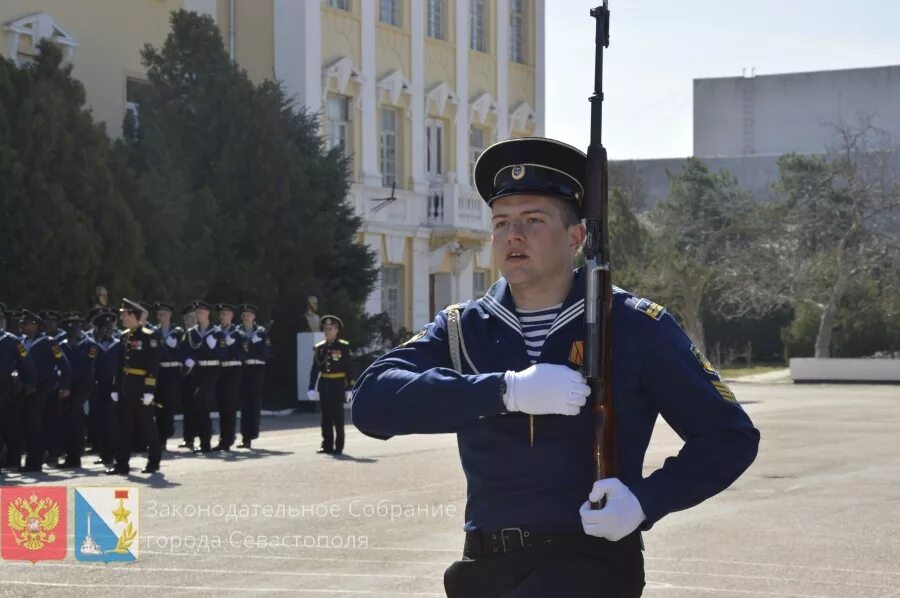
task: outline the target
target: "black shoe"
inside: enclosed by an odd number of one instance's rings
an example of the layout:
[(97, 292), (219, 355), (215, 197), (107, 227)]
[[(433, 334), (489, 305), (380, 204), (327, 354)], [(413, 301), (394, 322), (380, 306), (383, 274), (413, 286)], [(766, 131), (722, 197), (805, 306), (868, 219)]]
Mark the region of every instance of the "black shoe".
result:
[(80, 459), (74, 460), (66, 459), (63, 463), (59, 465), (60, 468), (67, 469), (80, 469), (82, 466)]
[(149, 463), (141, 470), (141, 474), (142, 473), (148, 474), (158, 472), (160, 468), (159, 464), (150, 464)]
[(130, 473), (128, 469), (117, 467), (112, 467), (105, 469), (104, 473), (108, 475), (122, 475), (126, 476)]
[(194, 448), (193, 451), (195, 453), (201, 453), (206, 454), (211, 452), (212, 451), (211, 447), (207, 445), (208, 446), (202, 446), (198, 448)]
[(248, 449), (252, 448), (250, 440), (242, 440), (242, 442), (237, 445), (237, 448), (243, 448)]
[(213, 450), (217, 452), (230, 452), (230, 445), (219, 444), (215, 446)]
[(190, 443), (186, 441), (183, 441), (177, 445), (177, 448), (188, 448), (193, 449), (194, 447), (193, 443)]
[(42, 473), (42, 465), (26, 465), (19, 467), (18, 470), (19, 473)]
[(340, 455), (343, 453), (343, 449), (336, 449), (333, 454)]
[(332, 454), (334, 453), (333, 449), (330, 449), (322, 447), (316, 450), (316, 453), (321, 454)]

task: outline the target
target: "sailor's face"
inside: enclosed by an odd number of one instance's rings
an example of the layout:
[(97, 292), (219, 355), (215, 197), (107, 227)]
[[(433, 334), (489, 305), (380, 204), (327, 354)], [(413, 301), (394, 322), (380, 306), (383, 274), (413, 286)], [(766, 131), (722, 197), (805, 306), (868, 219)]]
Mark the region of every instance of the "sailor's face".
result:
[(562, 211), (554, 198), (528, 195), (514, 195), (495, 200), (492, 205), (492, 242), (495, 261), (504, 278), (512, 285), (521, 284), (539, 283), (571, 271), (574, 254), (583, 238), (583, 230), (580, 224), (566, 227), (563, 220)]

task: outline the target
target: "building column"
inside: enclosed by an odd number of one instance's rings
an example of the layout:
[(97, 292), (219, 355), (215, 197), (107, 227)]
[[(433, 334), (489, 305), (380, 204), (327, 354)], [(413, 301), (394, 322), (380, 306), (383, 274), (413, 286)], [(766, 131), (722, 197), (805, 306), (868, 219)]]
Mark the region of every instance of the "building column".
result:
[(287, 97), (294, 97), (301, 106), (312, 112), (319, 112), (322, 108), (321, 12), (319, 4), (312, 2), (296, 2), (292, 0), (274, 0), (274, 64), (276, 77), (283, 83)]
[(424, 37), (425, 5), (423, 1), (414, 0), (410, 3), (411, 21), (411, 90), (412, 94), (411, 125), (411, 159), (413, 186), (414, 192), (428, 194), (428, 184), (425, 173), (425, 106), (424, 83)]
[[(376, 41), (376, 14), (377, 2), (364, 1), (359, 3), (361, 8), (361, 46), (362, 50), (361, 63), (362, 153), (362, 167), (363, 183), (369, 187), (381, 187), (381, 177), (378, 156), (378, 117), (376, 87), (376, 59), (375, 55)], [(318, 2), (306, 2), (306, 4), (315, 5), (318, 11)]]
[(455, 85), (458, 102), (456, 109), (456, 150), (455, 154), (456, 162), (456, 183), (463, 188), (470, 188), (470, 176), (468, 172), (469, 130), (469, 94), (468, 90), (469, 50), (469, 2), (465, 0), (456, 0), (456, 80)]
[(535, 104), (534, 108), (535, 114), (535, 135), (540, 136), (545, 136), (545, 0), (535, 0), (534, 34), (535, 42)]
[(429, 230), (419, 229), (412, 238), (412, 278), (413, 282), (412, 305), (412, 328), (417, 331), (433, 320), (435, 314), (430, 313), (430, 287), (429, 283), (430, 269), (430, 263)]
[(379, 273), (376, 283), (366, 301), (365, 308), (365, 313), (372, 315), (383, 312), (382, 303), (382, 291), (381, 270), (384, 260), (382, 254), (382, 235), (368, 232), (363, 234), (363, 242), (367, 247), (375, 256), (375, 262), (373, 266)]
[(497, 0), (496, 34), (497, 44), (497, 112), (496, 141), (502, 141), (509, 137), (509, 96), (508, 89), (509, 45), (509, 0)]

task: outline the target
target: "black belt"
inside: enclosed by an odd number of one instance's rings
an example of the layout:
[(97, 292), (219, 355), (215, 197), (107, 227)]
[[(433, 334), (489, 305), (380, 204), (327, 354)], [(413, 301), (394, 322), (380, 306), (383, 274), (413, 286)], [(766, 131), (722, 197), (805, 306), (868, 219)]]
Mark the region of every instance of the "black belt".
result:
[(501, 557), (539, 550), (559, 550), (584, 551), (592, 553), (626, 550), (634, 545), (639, 551), (642, 547), (639, 532), (635, 532), (618, 542), (614, 542), (584, 534), (572, 533), (546, 533), (534, 532), (524, 528), (504, 528), (496, 531), (471, 531), (466, 533), (463, 555), (471, 559)]

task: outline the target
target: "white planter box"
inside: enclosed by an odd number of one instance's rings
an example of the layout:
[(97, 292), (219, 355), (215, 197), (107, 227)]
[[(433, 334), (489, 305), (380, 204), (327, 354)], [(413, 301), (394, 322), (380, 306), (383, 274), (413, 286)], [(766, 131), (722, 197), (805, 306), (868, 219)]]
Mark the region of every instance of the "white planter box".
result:
[(790, 363), (790, 370), (791, 378), (796, 382), (893, 382), (900, 383), (900, 359), (856, 358), (791, 358)]

